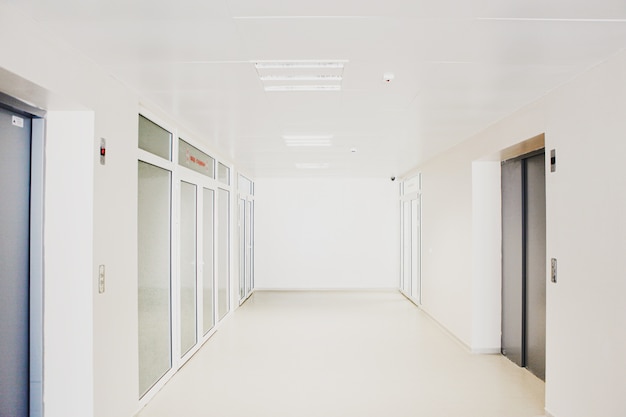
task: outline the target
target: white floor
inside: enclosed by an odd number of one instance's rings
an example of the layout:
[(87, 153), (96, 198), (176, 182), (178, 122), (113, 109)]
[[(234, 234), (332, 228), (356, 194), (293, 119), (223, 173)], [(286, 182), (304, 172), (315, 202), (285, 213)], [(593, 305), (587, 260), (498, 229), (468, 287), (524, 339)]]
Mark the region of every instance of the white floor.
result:
[(399, 417), (534, 417), (544, 415), (544, 383), (499, 355), (471, 355), (422, 312), (398, 293), (392, 292), (257, 292), (225, 322), (223, 326), (137, 416), (144, 417)]

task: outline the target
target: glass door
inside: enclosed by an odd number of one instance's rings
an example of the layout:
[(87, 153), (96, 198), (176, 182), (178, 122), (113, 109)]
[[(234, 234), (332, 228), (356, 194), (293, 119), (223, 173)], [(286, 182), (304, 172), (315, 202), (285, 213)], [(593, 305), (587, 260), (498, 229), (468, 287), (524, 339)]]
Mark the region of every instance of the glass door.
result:
[(238, 218), (239, 230), (239, 292), (240, 300), (244, 300), (247, 296), (246, 285), (247, 262), (246, 255), (246, 200), (240, 197), (239, 202), (239, 214)]
[(202, 290), (202, 334), (205, 335), (215, 326), (215, 264), (214, 260), (215, 240), (215, 191), (208, 188), (202, 188), (202, 207), (201, 211), (202, 215), (202, 256), (201, 260)]
[[(212, 176), (198, 170), (183, 170), (178, 173), (180, 187), (178, 191), (179, 204), (177, 213), (178, 223), (178, 275), (175, 281), (175, 295), (177, 302), (175, 306), (177, 327), (174, 334), (179, 344), (178, 356), (183, 364), (200, 346), (215, 326), (217, 314), (216, 267), (217, 212), (216, 185)], [(207, 157), (195, 150), (195, 161), (206, 161)]]
[(218, 221), (217, 226), (217, 293), (217, 306), (218, 320), (221, 320), (230, 311), (230, 293), (229, 286), (230, 264), (230, 192), (220, 187), (217, 192)]
[(180, 227), (179, 246), (180, 250), (179, 257), (179, 297), (180, 307), (179, 311), (181, 358), (197, 343), (197, 289), (198, 285), (197, 272), (197, 186), (181, 180), (180, 195)]
[(421, 177), (419, 174), (403, 181), (401, 185), (401, 277), (400, 288), (405, 295), (417, 304), (421, 304), (422, 300), (421, 275)]
[(420, 238), (421, 234), (420, 215), (420, 202), (421, 198), (418, 194), (417, 198), (410, 201), (411, 205), (411, 288), (410, 295), (421, 305), (421, 244)]
[(404, 201), (402, 204), (402, 208), (403, 228), (402, 232), (403, 248), (402, 247), (403, 255), (402, 278), (402, 288), (405, 293), (409, 295), (411, 294), (412, 286), (411, 273), (412, 275), (412, 250), (411, 227), (411, 201)]
[(207, 335), (214, 326), (216, 314), (215, 267), (215, 192), (203, 178), (192, 174), (185, 174), (180, 182), (179, 230), (178, 243), (179, 248), (178, 265), (177, 295), (178, 305), (179, 340), (180, 346), (179, 355), (182, 359), (197, 346), (203, 337)]
[(245, 220), (245, 245), (246, 249), (245, 254), (246, 255), (245, 262), (245, 288), (246, 296), (250, 295), (252, 290), (253, 270), (253, 201), (246, 201)]
[(243, 303), (250, 295), (254, 287), (254, 186), (253, 182), (244, 176), (240, 174), (238, 180), (239, 202), (238, 222), (239, 228), (239, 287), (240, 303)]
[(170, 204), (171, 182), (171, 173), (167, 170), (139, 160), (138, 171), (138, 306), (139, 378), (139, 393), (141, 397), (172, 367), (171, 342), (171, 330), (170, 242), (171, 208)]

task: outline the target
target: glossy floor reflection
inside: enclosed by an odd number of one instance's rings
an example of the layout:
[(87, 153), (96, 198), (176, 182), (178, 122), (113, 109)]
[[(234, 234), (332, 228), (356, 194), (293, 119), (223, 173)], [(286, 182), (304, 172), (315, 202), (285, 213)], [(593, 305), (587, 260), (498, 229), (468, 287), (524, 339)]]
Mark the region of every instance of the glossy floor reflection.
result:
[(422, 312), (396, 292), (257, 292), (225, 322), (223, 326), (138, 415), (142, 417), (383, 417), (532, 417), (544, 415), (544, 383), (525, 370), (519, 368), (500, 355), (471, 355)]

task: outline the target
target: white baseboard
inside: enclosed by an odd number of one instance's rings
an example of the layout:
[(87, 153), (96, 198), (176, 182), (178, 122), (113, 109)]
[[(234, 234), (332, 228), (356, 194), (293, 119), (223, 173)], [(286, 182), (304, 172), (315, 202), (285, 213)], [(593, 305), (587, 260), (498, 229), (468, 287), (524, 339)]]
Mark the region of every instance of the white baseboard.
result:
[(401, 293), (417, 306), (420, 310), (424, 312), (428, 318), (432, 320), (440, 329), (464, 348), (467, 351), (472, 354), (483, 354), (488, 355), (497, 354), (501, 354), (501, 347), (489, 347), (473, 348), (471, 347), (457, 336), (450, 330), (429, 313), (423, 306), (416, 304), (412, 298), (407, 296), (401, 290)]
[(421, 309), (421, 306), (416, 299), (407, 294), (404, 290), (400, 289), (397, 290), (408, 300), (416, 306)]
[(471, 353), (472, 351), (469, 345), (467, 344), (434, 317), (421, 305), (420, 310), (430, 319), (445, 333), (452, 339), (458, 343), (462, 348)]

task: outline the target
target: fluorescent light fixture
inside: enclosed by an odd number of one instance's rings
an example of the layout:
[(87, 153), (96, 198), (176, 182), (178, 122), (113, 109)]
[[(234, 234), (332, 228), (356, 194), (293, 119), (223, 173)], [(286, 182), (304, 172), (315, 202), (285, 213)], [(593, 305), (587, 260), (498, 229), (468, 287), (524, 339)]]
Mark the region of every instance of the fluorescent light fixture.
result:
[(536, 18), (496, 17), (487, 17), (485, 18), (477, 18), (477, 20), (490, 21), (500, 21), (541, 22), (562, 22), (585, 23), (625, 23), (626, 19), (598, 18), (600, 19), (588, 18)]
[(362, 19), (373, 20), (378, 18), (375, 16), (347, 15), (331, 15), (327, 16), (321, 15), (309, 16), (311, 15), (266, 15), (262, 16), (246, 15), (240, 16), (233, 16), (232, 19), (239, 20), (272, 20), (295, 19), (342, 19), (342, 20), (349, 19)]
[(259, 77), (261, 81), (271, 81), (269, 82), (278, 81), (342, 81), (342, 76), (336, 75), (267, 75)]
[(326, 162), (322, 163), (296, 163), (296, 168), (301, 169), (328, 169), (330, 166), (330, 164)]
[(331, 139), (334, 137), (331, 135), (282, 135), (286, 145), (292, 147), (328, 147), (332, 145)]
[(294, 140), (290, 141), (285, 141), (286, 145), (290, 147), (330, 147), (332, 144), (330, 140), (319, 140), (313, 141), (297, 140)]
[(313, 135), (282, 135), (283, 139), (288, 140), (329, 140), (333, 138), (333, 134), (315, 134)]
[(264, 90), (268, 92), (334, 92), (342, 90), (340, 85), (280, 85), (278, 86), (265, 86)]
[(254, 63), (258, 75), (264, 86), (265, 92), (335, 92), (341, 90), (341, 83), (343, 79), (342, 73), (347, 60), (295, 60), (291, 61), (259, 61)]
[(309, 61), (304, 60), (300, 61), (265, 61), (255, 62), (255, 67), (258, 69), (344, 69), (344, 64), (348, 62), (347, 60), (318, 61)]

